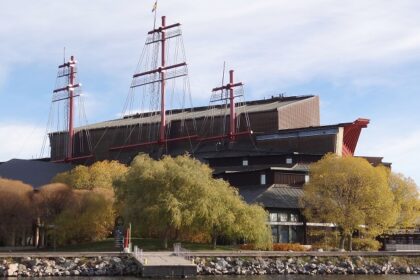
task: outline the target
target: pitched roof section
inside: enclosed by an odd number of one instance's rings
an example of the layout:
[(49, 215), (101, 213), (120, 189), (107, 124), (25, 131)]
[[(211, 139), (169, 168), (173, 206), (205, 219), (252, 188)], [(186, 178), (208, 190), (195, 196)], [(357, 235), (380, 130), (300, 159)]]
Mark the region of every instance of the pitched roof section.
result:
[(244, 199), (248, 203), (258, 203), (262, 204), (266, 208), (272, 208), (295, 209), (300, 209), (299, 203), (299, 199), (303, 196), (303, 188), (293, 187), (286, 185), (274, 184), (270, 186), (254, 186), (238, 187), (239, 193)]
[(55, 175), (62, 172), (68, 171), (73, 168), (71, 164), (64, 164), (54, 163), (42, 161), (32, 160), (12, 159), (12, 160), (5, 162), (0, 165), (0, 177), (8, 179), (17, 180), (21, 181), (34, 187), (35, 189), (47, 184), (49, 184)]
[[(307, 96), (275, 97), (270, 99), (245, 102), (245, 104), (236, 108), (236, 111), (238, 115), (245, 112), (249, 113), (278, 110), (276, 109), (299, 101), (314, 97), (315, 96), (309, 95)], [(119, 119), (102, 122), (77, 128), (76, 130), (89, 129), (97, 129), (111, 127), (129, 126), (131, 125), (151, 123), (156, 123), (160, 121), (159, 112), (148, 112), (148, 113), (132, 115)], [(219, 116), (224, 114), (225, 110), (224, 106), (216, 106), (212, 108), (206, 107), (198, 107), (167, 111), (167, 121), (172, 121), (188, 119), (197, 119), (212, 116)]]

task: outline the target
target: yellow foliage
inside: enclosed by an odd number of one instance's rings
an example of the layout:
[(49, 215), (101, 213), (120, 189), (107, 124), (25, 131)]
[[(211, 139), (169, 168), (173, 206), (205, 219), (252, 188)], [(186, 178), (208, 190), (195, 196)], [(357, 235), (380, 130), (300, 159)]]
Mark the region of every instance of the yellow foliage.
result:
[(420, 217), (420, 205), (419, 194), (417, 186), (414, 181), (410, 178), (406, 178), (401, 174), (397, 174), (390, 171), (388, 179), (390, 186), (395, 198), (395, 202), (399, 210), (399, 214), (397, 222), (396, 227), (401, 228), (410, 228), (415, 227)]
[(350, 236), (355, 230), (364, 231), (373, 236), (381, 234), (382, 232), (396, 223), (398, 215), (398, 209), (394, 201), (394, 195), (388, 183), (388, 175), (385, 169), (381, 167), (374, 167), (364, 159), (351, 157), (339, 157), (333, 154), (328, 154), (321, 160), (311, 165), (310, 170), (311, 181), (305, 185), (303, 198), (301, 202), (304, 209), (304, 214), (309, 221), (333, 223), (337, 225), (343, 236)]
[(88, 167), (80, 165), (67, 172), (61, 173), (57, 175), (53, 178), (53, 182), (58, 183), (63, 183), (76, 189), (92, 190), (96, 188), (112, 189), (115, 181), (119, 179), (127, 172), (128, 168), (124, 165), (116, 161), (99, 161)]
[(241, 199), (236, 190), (223, 180), (216, 180), (212, 178), (212, 171), (208, 166), (188, 156), (168, 157), (156, 161), (145, 155), (139, 155), (133, 161), (126, 176), (118, 183), (116, 189), (117, 201), (127, 221), (131, 221), (138, 232), (144, 235), (157, 232), (164, 240), (171, 238), (171, 234), (187, 232), (192, 236), (204, 233), (211, 235), (214, 239), (221, 235), (231, 238), (242, 238), (257, 243), (260, 247), (264, 243), (271, 241), (270, 232), (266, 224), (267, 214), (261, 206), (249, 206)]

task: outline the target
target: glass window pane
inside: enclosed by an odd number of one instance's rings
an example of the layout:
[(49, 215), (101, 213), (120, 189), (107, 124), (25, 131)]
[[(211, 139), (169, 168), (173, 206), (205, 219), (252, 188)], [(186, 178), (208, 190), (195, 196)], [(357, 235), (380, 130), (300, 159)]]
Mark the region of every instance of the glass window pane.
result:
[(289, 243), (289, 226), (280, 226), (279, 239), (279, 243)]
[(277, 213), (270, 213), (270, 222), (277, 222), (278, 220), (278, 218)]
[(286, 222), (288, 221), (288, 217), (287, 213), (279, 213), (279, 218), (280, 222)]
[(290, 216), (290, 221), (294, 222), (298, 222), (298, 215), (296, 214), (291, 213)]
[(265, 174), (261, 174), (260, 179), (260, 183), (261, 185), (265, 185), (266, 183), (266, 175)]
[(272, 233), (272, 238), (274, 243), (277, 243), (279, 239), (278, 232), (278, 226), (273, 226), (271, 227)]

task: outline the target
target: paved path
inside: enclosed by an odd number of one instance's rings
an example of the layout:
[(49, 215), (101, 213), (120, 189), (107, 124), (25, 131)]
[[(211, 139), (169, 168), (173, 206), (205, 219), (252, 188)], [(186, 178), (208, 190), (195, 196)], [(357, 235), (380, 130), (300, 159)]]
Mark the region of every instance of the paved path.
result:
[[(420, 256), (420, 251), (390, 251), (368, 252), (361, 251), (343, 252), (318, 252), (314, 251), (304, 252), (292, 252), (270, 251), (193, 251), (188, 253), (189, 256), (200, 257), (225, 257), (229, 256), (234, 257), (238, 256), (241, 257), (286, 257), (311, 256), (325, 257), (344, 256), (369, 256), (373, 257), (388, 256)], [(9, 257), (87, 257), (110, 256), (126, 256), (127, 254), (119, 252), (56, 252), (34, 251), (28, 252), (0, 252), (0, 258)], [(143, 255), (151, 259), (154, 257), (169, 256), (173, 252), (163, 251), (158, 252), (144, 252)]]
[[(146, 266), (167, 266), (188, 265), (193, 265), (191, 261), (188, 260), (181, 256), (177, 256), (170, 252), (145, 252), (147, 253), (143, 253), (143, 265)], [(140, 261), (142, 260), (137, 259)]]
[(66, 257), (96, 257), (103, 256), (101, 257), (108, 256), (126, 256), (127, 254), (119, 252), (57, 252), (50, 252), (35, 251), (31, 252), (0, 252), (0, 258), (11, 257), (38, 257), (43, 258)]
[(316, 251), (296, 252), (274, 251), (194, 251), (189, 253), (190, 256), (199, 257), (225, 257), (229, 256), (234, 257), (238, 256), (247, 257), (288, 257), (311, 256), (324, 257), (347, 256), (369, 256), (373, 257), (388, 256), (420, 256), (420, 251), (378, 251), (370, 252), (362, 251), (342, 252), (336, 251), (320, 252)]

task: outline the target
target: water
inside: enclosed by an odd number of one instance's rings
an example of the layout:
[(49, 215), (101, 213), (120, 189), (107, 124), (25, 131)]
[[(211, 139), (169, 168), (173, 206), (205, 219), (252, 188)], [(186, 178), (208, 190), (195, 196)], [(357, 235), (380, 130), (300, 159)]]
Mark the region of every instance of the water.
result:
[[(420, 280), (420, 275), (317, 275), (313, 276), (299, 275), (264, 275), (262, 276), (197, 276), (196, 280), (309, 280), (307, 279), (316, 280), (322, 280), (324, 279), (333, 280), (337, 279), (342, 280)], [(140, 278), (132, 277), (49, 277), (45, 278), (33, 278), (31, 279), (44, 280), (86, 280), (90, 279), (95, 280), (137, 280)], [(168, 278), (159, 279), (153, 278), (159, 280), (167, 280)]]

